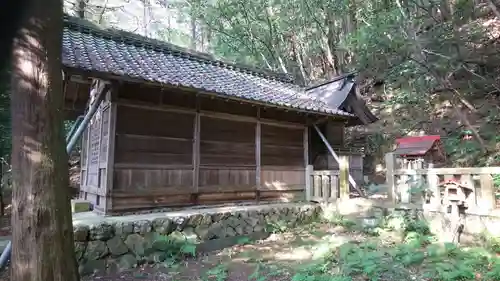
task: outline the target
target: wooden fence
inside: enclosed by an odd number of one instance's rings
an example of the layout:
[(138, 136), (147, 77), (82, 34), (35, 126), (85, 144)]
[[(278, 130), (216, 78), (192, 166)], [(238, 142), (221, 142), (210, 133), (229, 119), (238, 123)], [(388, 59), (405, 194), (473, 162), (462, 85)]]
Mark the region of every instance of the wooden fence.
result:
[(441, 205), (441, 200), (443, 195), (442, 182), (450, 180), (456, 180), (471, 188), (472, 192), (467, 198), (467, 203), (470, 208), (479, 208), (485, 210), (490, 210), (496, 207), (496, 190), (494, 182), (494, 177), (500, 174), (500, 167), (457, 168), (439, 168), (417, 169), (396, 169), (396, 156), (389, 152), (386, 156), (386, 179), (388, 187), (388, 197), (395, 203), (417, 203), (430, 204), (436, 206)]
[(334, 202), (339, 199), (349, 198), (349, 182), (348, 177), (349, 165), (346, 157), (340, 157), (341, 162), (339, 170), (328, 170), (314, 171), (312, 165), (307, 166), (306, 179), (306, 197), (307, 201), (310, 201), (322, 203)]

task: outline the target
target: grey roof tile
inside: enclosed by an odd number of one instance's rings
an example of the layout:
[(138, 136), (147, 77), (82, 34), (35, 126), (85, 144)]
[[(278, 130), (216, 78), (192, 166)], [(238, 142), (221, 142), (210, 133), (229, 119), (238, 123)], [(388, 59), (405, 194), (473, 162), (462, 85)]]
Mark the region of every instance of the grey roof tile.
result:
[(208, 55), (186, 50), (167, 43), (161, 42), (121, 31), (104, 30), (74, 18), (66, 17), (63, 33), (63, 64), (67, 67), (131, 77), (157, 83), (188, 87), (213, 93), (230, 98), (235, 98), (264, 103), (272, 105), (312, 112), (319, 112), (331, 115), (354, 116), (351, 114), (329, 105), (324, 101), (306, 93), (305, 89), (292, 83), (291, 79), (279, 74), (275, 74), (223, 62), (215, 60)]

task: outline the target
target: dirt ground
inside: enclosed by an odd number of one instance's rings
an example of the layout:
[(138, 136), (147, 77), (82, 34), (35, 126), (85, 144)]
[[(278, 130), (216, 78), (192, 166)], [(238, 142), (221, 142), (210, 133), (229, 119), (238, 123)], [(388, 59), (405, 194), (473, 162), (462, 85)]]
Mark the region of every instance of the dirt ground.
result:
[[(291, 280), (294, 273), (301, 266), (309, 263), (320, 257), (327, 252), (329, 247), (355, 240), (362, 240), (366, 238), (348, 233), (341, 227), (336, 227), (320, 224), (316, 224), (288, 232), (277, 234), (272, 234), (269, 238), (244, 245), (238, 245), (219, 251), (213, 252), (179, 262), (167, 262), (153, 266), (147, 265), (125, 272), (109, 274), (100, 274), (82, 277), (82, 281), (113, 281), (117, 280), (136, 281), (144, 280), (159, 281), (192, 281), (196, 280), (219, 281), (239, 281), (243, 280), (268, 281), (278, 281)], [(6, 281), (10, 279), (4, 270), (0, 280)]]
[[(444, 245), (435, 241), (426, 228), (419, 228), (419, 220), (407, 225), (415, 230), (406, 233), (403, 240), (400, 232), (382, 230), (376, 234), (348, 221), (339, 221), (335, 223), (315, 223), (289, 230), (285, 232), (272, 234), (266, 239), (257, 241), (241, 240), (239, 244), (223, 250), (174, 261), (170, 260), (154, 265), (145, 265), (126, 272), (105, 274), (97, 274), (83, 277), (81, 281), (139, 281), (143, 280), (158, 281), (283, 281), (287, 280), (300, 281), (336, 280), (364, 281), (373, 280), (392, 281), (471, 280), (494, 281), (500, 280), (500, 257), (490, 250), (483, 247), (466, 247), (459, 249), (452, 245)], [(0, 281), (9, 281), (8, 273), (3, 271), (0, 276)]]
[(325, 225), (318, 225), (297, 229), (292, 232), (277, 234), (272, 234), (269, 238), (246, 245), (237, 245), (220, 251), (214, 252), (178, 263), (166, 263), (154, 266), (144, 266), (131, 271), (117, 274), (88, 276), (82, 279), (86, 281), (102, 280), (106, 281), (119, 280), (136, 281), (140, 280), (165, 281), (187, 281), (202, 280), (225, 281), (257, 280), (278, 281), (291, 280), (293, 274), (300, 266), (311, 262), (315, 259), (321, 257), (322, 252), (326, 253), (327, 249), (322, 248), (332, 244), (332, 239), (342, 243), (356, 239), (352, 234), (344, 233), (342, 227), (331, 228)]

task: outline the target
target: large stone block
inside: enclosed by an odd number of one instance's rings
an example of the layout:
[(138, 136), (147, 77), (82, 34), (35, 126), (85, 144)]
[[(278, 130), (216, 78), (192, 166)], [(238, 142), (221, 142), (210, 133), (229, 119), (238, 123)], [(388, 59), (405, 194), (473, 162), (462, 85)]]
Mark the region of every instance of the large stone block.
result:
[(97, 260), (106, 256), (109, 252), (106, 243), (102, 241), (98, 240), (96, 241), (92, 241), (88, 242), (84, 255), (83, 254), (84, 259), (88, 261), (93, 260)]

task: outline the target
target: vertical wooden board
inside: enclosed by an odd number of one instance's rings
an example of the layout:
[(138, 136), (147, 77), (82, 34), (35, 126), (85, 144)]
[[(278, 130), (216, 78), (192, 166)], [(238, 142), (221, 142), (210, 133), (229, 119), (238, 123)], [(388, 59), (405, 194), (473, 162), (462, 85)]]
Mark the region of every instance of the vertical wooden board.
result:
[[(111, 102), (109, 102), (108, 108), (106, 112), (105, 117), (107, 121), (102, 123), (105, 128), (104, 132), (106, 132), (107, 137), (105, 140), (106, 145), (105, 160), (105, 169), (106, 173), (104, 174), (105, 178), (105, 187), (104, 185), (106, 195), (103, 199), (105, 206), (106, 213), (110, 212), (112, 208), (112, 202), (111, 193), (113, 189), (114, 179), (114, 163), (116, 132), (115, 133), (117, 114), (117, 105)], [(112, 96), (115, 94), (116, 88), (108, 93), (108, 99), (112, 101)]]
[(339, 179), (338, 175), (331, 175), (331, 197), (333, 200), (337, 200), (339, 197)]
[[(261, 133), (260, 112), (260, 108), (258, 108), (257, 111), (257, 116), (258, 120), (256, 124), (255, 131), (256, 129), (255, 136), (255, 149), (256, 169), (256, 188), (258, 191), (261, 187), (261, 137)], [(257, 200), (260, 200), (259, 195), (257, 192)]]
[(111, 107), (107, 106), (102, 109), (101, 114), (101, 132), (100, 143), (99, 162), (101, 165), (103, 162), (105, 167), (108, 159), (109, 136), (110, 114), (110, 108)]
[(113, 173), (113, 179), (114, 177), (113, 184), (113, 190), (119, 191), (124, 190), (129, 186), (131, 185), (131, 170), (127, 169), (115, 169)]
[(98, 111), (90, 121), (89, 130), (89, 152), (88, 150), (89, 157), (87, 165), (88, 169), (87, 185), (94, 187), (99, 187), (99, 181), (98, 177), (99, 171), (99, 158), (100, 148), (101, 126), (101, 115)]
[(194, 190), (198, 191), (199, 184), (200, 170), (200, 131), (201, 121), (198, 106), (199, 106), (197, 102), (197, 104), (197, 111), (194, 117), (194, 121), (193, 146), (192, 152), (193, 160), (193, 186)]
[(313, 193), (313, 197), (321, 197), (321, 177), (317, 175), (315, 175), (314, 178), (314, 184)]
[(312, 189), (313, 165), (308, 165), (306, 166), (305, 185), (305, 195), (306, 201), (311, 201)]
[(322, 196), (324, 201), (327, 203), (331, 194), (330, 189), (331, 187), (330, 176), (326, 175), (322, 175)]
[(340, 162), (339, 164), (340, 168), (339, 173), (340, 199), (345, 200), (345, 199), (349, 199), (349, 192), (350, 194), (349, 185), (349, 165), (348, 158), (345, 156), (340, 156), (339, 158)]

